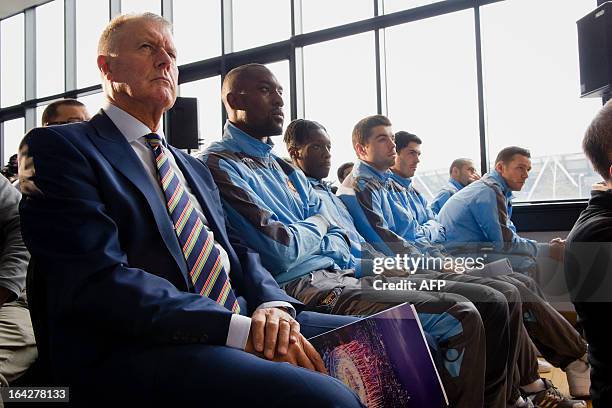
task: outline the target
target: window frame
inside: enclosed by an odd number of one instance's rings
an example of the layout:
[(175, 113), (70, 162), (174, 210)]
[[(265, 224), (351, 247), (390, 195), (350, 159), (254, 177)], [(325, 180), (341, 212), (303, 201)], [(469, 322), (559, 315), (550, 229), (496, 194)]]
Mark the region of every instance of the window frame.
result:
[[(367, 32), (374, 31), (375, 45), (377, 114), (387, 114), (385, 67), (385, 52), (384, 29), (392, 27), (471, 8), (474, 14), (478, 113), (479, 147), (482, 173), (488, 171), (489, 156), (487, 148), (483, 82), (480, 7), (505, 0), (443, 0), (418, 7), (386, 14), (381, 13), (383, 0), (371, 0), (375, 17), (306, 33), (302, 33), (301, 10), (302, 0), (286, 0), (291, 2), (291, 35), (289, 39), (237, 52), (233, 52), (232, 0), (218, 0), (221, 5), (221, 55), (179, 66), (179, 84), (186, 83), (220, 75), (221, 79), (234, 67), (251, 62), (266, 64), (288, 59), (290, 79), (289, 87), (291, 98), (287, 102), (290, 107), (290, 120), (304, 117), (304, 70), (302, 49), (306, 46)], [(65, 91), (59, 94), (34, 96), (28, 89), (35, 89), (36, 60), (35, 25), (34, 8), (24, 10), (26, 23), (25, 35), (26, 51), (26, 101), (14, 106), (0, 107), (0, 125), (5, 121), (20, 117), (25, 117), (26, 130), (36, 126), (35, 119), (36, 107), (65, 97), (76, 98), (100, 91), (102, 86), (98, 85), (81, 88), (76, 88), (76, 0), (65, 0), (65, 6)], [(172, 22), (173, 0), (160, 0), (163, 16)], [(111, 19), (121, 11), (121, 0), (108, 0)], [(550, 200), (543, 203), (553, 205), (563, 205), (565, 200)], [(226, 111), (222, 109), (222, 124), (227, 117)], [(571, 202), (585, 203), (587, 199), (576, 199)], [(600, 0), (591, 0), (595, 9)], [(528, 206), (531, 202), (525, 202), (516, 206)], [(4, 146), (0, 137), (0, 154)]]

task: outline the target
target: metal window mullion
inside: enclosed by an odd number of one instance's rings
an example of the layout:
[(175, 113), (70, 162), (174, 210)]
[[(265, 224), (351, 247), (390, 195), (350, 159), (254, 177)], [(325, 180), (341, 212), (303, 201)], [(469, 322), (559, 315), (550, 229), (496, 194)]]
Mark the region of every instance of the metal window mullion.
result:
[(29, 130), (33, 128), (38, 126), (37, 122), (36, 111), (36, 107), (26, 107), (24, 113), (24, 123), (25, 129)]
[[(36, 99), (37, 88), (36, 83), (36, 8), (29, 8), (24, 11), (24, 55), (25, 71), (24, 75), (25, 83), (25, 101)], [(29, 108), (25, 110), (25, 128), (29, 129), (36, 126), (35, 108)]]
[(386, 50), (386, 29), (380, 29), (375, 31), (375, 46), (376, 68), (377, 106), (377, 111), (379, 114), (386, 115), (388, 114), (387, 81)]
[[(226, 54), (233, 52), (233, 13), (232, 0), (219, 0), (221, 3), (221, 48), (220, 71), (220, 81), (223, 82), (225, 75), (228, 71)], [(227, 112), (223, 103), (221, 106), (221, 123), (225, 123), (227, 116)]]
[[(387, 115), (388, 108), (387, 97), (386, 72), (386, 33), (384, 28), (374, 30), (375, 52), (375, 64), (376, 86), (377, 112), (379, 114)], [(383, 7), (384, 0), (373, 0), (373, 6), (374, 16), (377, 17), (384, 12)]]
[(303, 33), (303, 27), (302, 4), (302, 0), (291, 0), (291, 22), (292, 20), (291, 29), (291, 35), (292, 37)]
[(161, 0), (161, 4), (162, 16), (171, 23), (175, 22), (174, 21), (173, 14), (174, 7), (173, 6), (173, 0)]
[(222, 34), (221, 32), (222, 44), (222, 55), (228, 54), (233, 52), (234, 47), (233, 42), (233, 0), (221, 0), (221, 26)]
[(304, 68), (303, 47), (291, 47), (293, 48), (290, 59), (290, 81), (291, 99), (290, 103), (291, 115), (292, 120), (299, 118), (305, 118), (305, 97), (304, 74)]
[[(303, 47), (296, 47), (292, 40), (289, 63), (290, 73), (290, 90), (291, 94), (290, 107), (292, 120), (305, 117), (305, 100), (304, 77), (304, 72)], [(292, 0), (291, 7), (291, 16), (292, 24), (291, 29), (292, 37), (303, 33), (302, 0)]]
[(480, 6), (474, 6), (474, 13), (476, 58), (477, 84), (478, 108), (478, 113), (480, 149), (481, 169), (481, 174), (485, 174), (488, 170), (488, 139), (486, 129), (485, 104), (484, 97), (483, 63), (482, 58), (482, 42), (481, 31)]
[(2, 160), (1, 164), (3, 165), (4, 163), (4, 132), (5, 122), (0, 122), (0, 157)]
[[(173, 0), (157, 0), (161, 2), (161, 14), (163, 18), (164, 18), (172, 24), (173, 22)], [(170, 112), (166, 111), (163, 116), (163, 121), (164, 131), (166, 135), (169, 135), (169, 137), (172, 137), (171, 131), (169, 128), (170, 122), (169, 117), (169, 113)], [(180, 87), (177, 87), (177, 96), (180, 96)], [(187, 149), (188, 154), (191, 150)]]
[(64, 21), (65, 65), (65, 91), (69, 91), (77, 88), (77, 60), (76, 55), (77, 51), (76, 40), (76, 0), (64, 0)]
[[(2, 24), (2, 20), (0, 20), (0, 47), (1, 49), (2, 39), (2, 33), (1, 28)], [(1, 133), (1, 127), (0, 130), (0, 157), (2, 157), (1, 155), (2, 153), (1, 148), (2, 144)], [(2, 76), (1, 67), (0, 69), (0, 89), (2, 85)], [(2, 65), (2, 53), (0, 49), (0, 68)], [(0, 93), (0, 108), (1, 110), (4, 106), (1, 102), (1, 91)], [(2, 125), (1, 121), (0, 123), (0, 127)]]
[(121, 0), (110, 0), (109, 3), (109, 19), (111, 19), (120, 14), (121, 14)]

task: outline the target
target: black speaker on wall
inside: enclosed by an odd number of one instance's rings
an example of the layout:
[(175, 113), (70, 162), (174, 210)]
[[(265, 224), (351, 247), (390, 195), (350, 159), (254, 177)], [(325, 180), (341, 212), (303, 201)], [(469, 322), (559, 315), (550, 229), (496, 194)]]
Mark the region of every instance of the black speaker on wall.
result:
[(608, 1), (600, 5), (596, 9), (577, 21), (580, 76), (580, 93), (582, 97), (606, 97), (612, 90), (612, 2)]
[(166, 113), (165, 132), (168, 143), (173, 146), (180, 149), (197, 149), (199, 145), (198, 106), (198, 98), (178, 97), (173, 107)]

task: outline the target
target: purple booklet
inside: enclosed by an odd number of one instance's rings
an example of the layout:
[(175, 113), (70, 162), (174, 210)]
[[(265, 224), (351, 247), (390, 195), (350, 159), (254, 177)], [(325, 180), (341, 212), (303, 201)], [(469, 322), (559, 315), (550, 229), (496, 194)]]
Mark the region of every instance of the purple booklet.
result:
[(448, 408), (448, 401), (414, 307), (407, 302), (353, 323), (314, 337), (309, 340), (321, 355), (330, 375), (342, 381), (354, 391), (368, 408), (395, 408), (405, 407), (424, 408)]

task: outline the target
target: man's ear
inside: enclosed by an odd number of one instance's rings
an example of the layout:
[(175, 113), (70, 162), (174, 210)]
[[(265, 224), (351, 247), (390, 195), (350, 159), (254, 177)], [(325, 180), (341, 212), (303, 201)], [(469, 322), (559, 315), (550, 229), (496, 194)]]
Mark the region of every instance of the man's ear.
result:
[(503, 161), (500, 161), (495, 164), (495, 170), (499, 173), (501, 173), (503, 169)]
[(358, 158), (361, 159), (366, 155), (366, 150), (364, 145), (360, 143), (356, 143), (354, 146), (354, 148), (356, 152)]
[(297, 147), (293, 146), (288, 149), (289, 156), (290, 154), (291, 159), (295, 160), (300, 158), (300, 155), (299, 150)]
[(107, 78), (110, 73), (110, 65), (109, 61), (110, 57), (105, 55), (98, 55), (97, 60), (97, 64), (98, 68), (102, 73)]
[(233, 110), (244, 110), (244, 108), (240, 94), (239, 94), (231, 92), (226, 95), (227, 105)]
[(451, 170), (451, 174), (450, 174), (452, 178), (454, 178), (458, 176), (459, 170), (457, 167), (453, 167)]
[(608, 172), (609, 176), (609, 180), (612, 180), (612, 164), (609, 169), (609, 174)]

